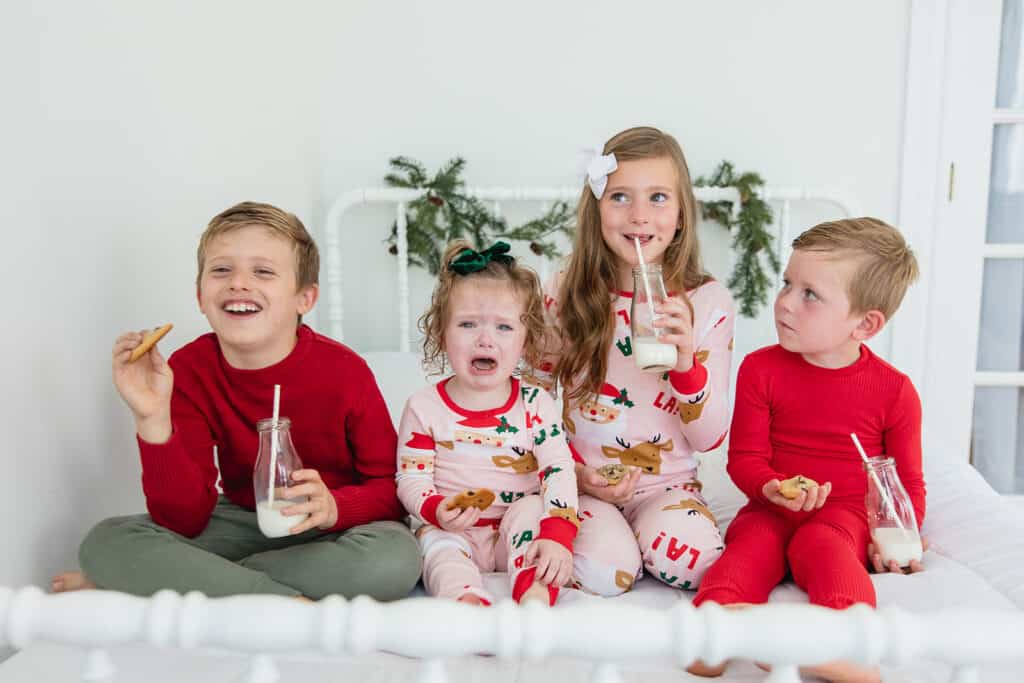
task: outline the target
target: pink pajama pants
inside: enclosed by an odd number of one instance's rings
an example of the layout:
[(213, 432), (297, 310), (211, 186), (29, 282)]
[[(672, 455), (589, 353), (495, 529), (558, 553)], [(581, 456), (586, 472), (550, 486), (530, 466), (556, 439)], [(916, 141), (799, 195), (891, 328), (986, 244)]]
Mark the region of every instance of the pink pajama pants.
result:
[[(473, 527), (463, 532), (450, 532), (428, 524), (423, 526), (417, 533), (423, 559), (423, 580), (428, 595), (456, 599), (470, 593), (476, 595), (487, 604), (494, 603), (494, 597), (483, 585), (482, 572), (508, 572), (514, 599), (532, 584), (532, 566), (526, 567), (524, 557), (531, 541), (539, 536), (539, 524), (544, 514), (543, 503), (538, 495), (529, 495), (510, 505), (496, 530), (490, 526)], [(527, 580), (517, 585), (517, 580), (526, 569), (531, 575), (522, 577)], [(558, 590), (553, 590), (550, 597), (553, 603)]]
[(585, 495), (580, 496), (581, 527), (575, 542), (574, 586), (591, 593), (610, 597), (628, 591), (645, 568), (650, 574), (668, 585), (685, 590), (696, 590), (707, 569), (723, 553), (724, 545), (718, 527), (699, 492), (682, 484), (659, 487), (640, 492), (620, 510), (616, 506)]

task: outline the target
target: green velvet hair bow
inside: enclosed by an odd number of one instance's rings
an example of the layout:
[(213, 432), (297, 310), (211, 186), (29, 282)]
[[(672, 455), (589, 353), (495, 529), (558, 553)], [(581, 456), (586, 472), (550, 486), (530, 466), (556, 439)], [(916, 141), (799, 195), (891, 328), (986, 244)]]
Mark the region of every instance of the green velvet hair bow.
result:
[(470, 248), (466, 248), (454, 259), (449, 264), (448, 268), (459, 275), (466, 275), (486, 269), (490, 262), (496, 262), (511, 266), (515, 259), (509, 253), (510, 245), (503, 241), (498, 241), (493, 245), (479, 252)]

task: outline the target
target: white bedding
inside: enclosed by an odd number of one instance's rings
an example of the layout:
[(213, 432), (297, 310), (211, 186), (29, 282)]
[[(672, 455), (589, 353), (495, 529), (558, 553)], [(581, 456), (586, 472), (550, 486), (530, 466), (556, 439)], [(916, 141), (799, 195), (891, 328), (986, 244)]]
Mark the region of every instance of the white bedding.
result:
[[(1024, 607), (1024, 513), (998, 496), (968, 464), (952, 461), (952, 454), (926, 454), (927, 510), (924, 532), (932, 544), (924, 559), (926, 571), (915, 575), (873, 575), (880, 608), (897, 606), (919, 613), (954, 607), (1018, 610)], [(119, 672), (112, 681), (226, 681), (242, 676), (250, 661), (244, 656), (206, 651), (174, 654), (145, 645), (109, 650)], [(329, 659), (299, 654), (282, 663), (282, 680), (315, 681), (357, 680), (366, 681), (406, 681), (420, 671), (423, 662), (386, 654)], [(557, 680), (562, 683), (590, 680), (593, 666), (577, 660), (555, 659), (539, 663), (502, 661), (494, 658), (480, 657), (447, 661), (450, 681), (522, 681)], [(80, 680), (84, 651), (38, 642), (0, 665), (0, 681)], [(393, 417), (398, 420), (406, 397), (425, 382), (416, 354), (380, 352), (365, 354), (381, 386)], [(712, 510), (724, 528), (745, 500), (726, 477), (721, 452), (705, 457), (700, 473)], [(651, 607), (668, 607), (678, 600), (693, 597), (646, 577), (629, 593), (613, 600)], [(624, 680), (649, 682), (691, 680), (669, 661), (626, 661), (621, 668)], [(896, 671), (883, 671), (885, 681), (948, 681), (949, 668), (930, 662), (914, 662)], [(1023, 661), (980, 668), (982, 682), (1024, 681)], [(732, 664), (721, 681), (762, 680), (766, 675), (748, 662)], [(793, 585), (782, 585), (773, 592), (771, 601), (804, 602), (807, 597)], [(509, 595), (505, 576), (496, 574), (487, 577), (488, 587), (498, 596)], [(559, 605), (602, 599), (568, 590)]]

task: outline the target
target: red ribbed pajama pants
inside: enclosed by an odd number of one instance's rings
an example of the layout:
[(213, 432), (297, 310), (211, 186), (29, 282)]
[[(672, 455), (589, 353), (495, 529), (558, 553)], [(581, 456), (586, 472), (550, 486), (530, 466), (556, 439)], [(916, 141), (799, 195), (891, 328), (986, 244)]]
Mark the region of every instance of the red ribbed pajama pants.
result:
[(792, 513), (784, 509), (775, 510), (761, 503), (750, 503), (739, 512), (727, 531), (724, 554), (707, 570), (694, 601), (695, 606), (710, 600), (721, 604), (766, 602), (772, 589), (784, 579), (788, 567), (796, 584), (807, 592), (811, 603), (841, 610), (858, 602), (876, 606), (875, 592), (866, 567), (869, 533), (862, 505), (829, 501), (818, 511), (811, 513)]

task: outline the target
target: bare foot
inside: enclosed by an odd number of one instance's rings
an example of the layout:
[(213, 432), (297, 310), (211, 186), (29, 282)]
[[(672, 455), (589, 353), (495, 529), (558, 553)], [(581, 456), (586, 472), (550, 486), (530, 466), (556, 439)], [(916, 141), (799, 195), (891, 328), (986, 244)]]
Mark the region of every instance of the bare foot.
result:
[(812, 667), (800, 667), (801, 674), (816, 676), (832, 683), (881, 683), (880, 671), (876, 668), (868, 668), (849, 662), (838, 661)]
[(82, 590), (89, 590), (97, 588), (96, 584), (89, 580), (82, 572), (75, 571), (73, 572), (64, 572), (56, 576), (51, 580), (50, 589), (52, 593), (58, 593)]
[(717, 666), (713, 667), (706, 665), (702, 660), (697, 660), (689, 666), (686, 670), (690, 674), (702, 677), (717, 677), (721, 675), (727, 667), (727, 663), (723, 663)]
[(467, 604), (483, 606), (484, 604), (483, 600), (477, 595), (472, 593), (466, 593), (457, 599), (457, 601)]
[[(722, 675), (729, 662), (724, 662), (716, 666), (710, 666), (706, 664), (701, 660), (696, 660), (686, 669), (689, 674), (704, 677), (717, 677)], [(732, 603), (721, 606), (728, 610), (741, 610), (755, 605), (752, 603)]]
[(530, 601), (536, 601), (540, 602), (545, 606), (550, 606), (550, 596), (548, 586), (539, 581), (534, 581), (532, 585), (523, 593), (519, 600), (519, 604), (524, 604)]
[(297, 595), (299, 596), (294, 596), (294, 600), (295, 599), (302, 602), (311, 603), (315, 602), (315, 601), (307, 597), (302, 595)]

